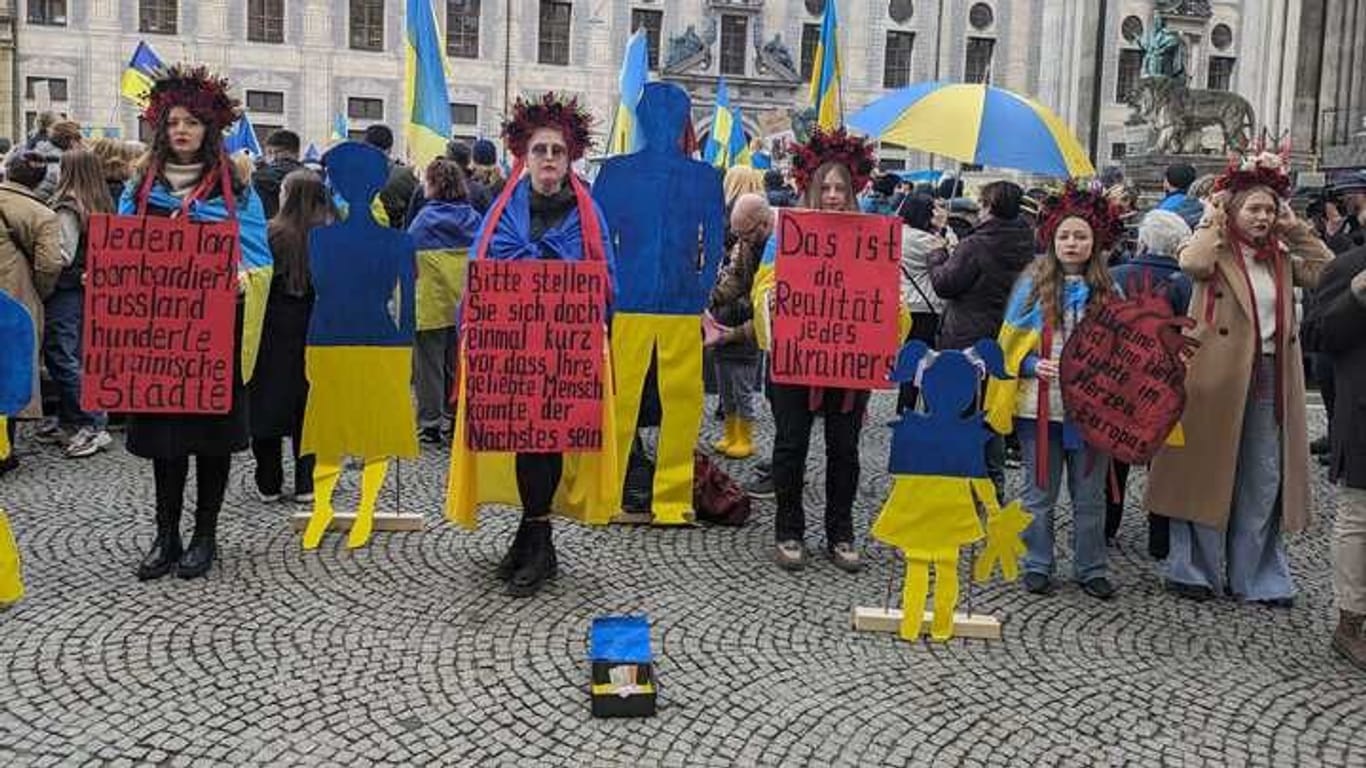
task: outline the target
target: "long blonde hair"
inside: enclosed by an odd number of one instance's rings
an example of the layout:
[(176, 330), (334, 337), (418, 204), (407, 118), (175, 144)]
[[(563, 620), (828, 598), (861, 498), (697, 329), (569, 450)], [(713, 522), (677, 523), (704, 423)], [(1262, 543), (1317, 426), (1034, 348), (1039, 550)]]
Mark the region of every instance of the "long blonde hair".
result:
[(743, 194), (753, 193), (764, 194), (764, 177), (762, 171), (746, 166), (737, 166), (730, 167), (724, 177), (723, 184), (725, 203), (727, 207), (732, 206), (736, 198)]
[(99, 157), (89, 150), (74, 147), (62, 153), (60, 161), (60, 180), (52, 198), (53, 205), (68, 205), (77, 211), (83, 228), (90, 214), (114, 212), (114, 204), (104, 177), (104, 167)]
[[(1054, 327), (1061, 327), (1063, 322), (1063, 285), (1065, 276), (1054, 242), (1050, 240), (1045, 254), (1035, 259), (1028, 269), (1031, 285), (1027, 300), (1028, 305), (1039, 303), (1046, 319)], [(1098, 249), (1094, 227), (1092, 227), (1092, 251), (1082, 276), (1090, 289), (1087, 302), (1088, 309), (1101, 303), (1114, 292), (1114, 284), (1107, 263), (1109, 254)]]

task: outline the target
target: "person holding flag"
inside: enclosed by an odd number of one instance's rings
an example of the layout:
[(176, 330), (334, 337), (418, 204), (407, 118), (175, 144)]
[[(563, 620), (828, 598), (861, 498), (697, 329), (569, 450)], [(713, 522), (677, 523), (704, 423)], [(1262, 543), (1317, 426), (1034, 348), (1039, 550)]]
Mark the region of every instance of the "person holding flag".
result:
[[(118, 205), (120, 215), (189, 216), (192, 221), (235, 220), (239, 227), (241, 292), (237, 311), (235, 360), (230, 412), (223, 414), (139, 414), (128, 417), (125, 445), (131, 454), (151, 460), (156, 488), (156, 539), (136, 572), (140, 580), (158, 579), (174, 571), (181, 579), (204, 576), (215, 557), (217, 522), (228, 480), (232, 454), (250, 446), (245, 383), (251, 379), (255, 364), (272, 267), (261, 203), (249, 180), (249, 168), (233, 163), (223, 148), (223, 130), (239, 117), (239, 102), (229, 94), (229, 83), (203, 68), (178, 65), (169, 69), (151, 86), (143, 118), (154, 130), (151, 145)], [(197, 493), (194, 536), (183, 549), (179, 526), (191, 455), (196, 458)]]

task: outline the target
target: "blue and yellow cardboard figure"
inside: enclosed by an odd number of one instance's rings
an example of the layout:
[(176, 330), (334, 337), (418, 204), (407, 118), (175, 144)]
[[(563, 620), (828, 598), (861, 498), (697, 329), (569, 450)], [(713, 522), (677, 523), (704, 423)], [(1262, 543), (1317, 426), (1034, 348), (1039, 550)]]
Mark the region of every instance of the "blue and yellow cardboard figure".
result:
[(637, 109), (644, 146), (634, 154), (607, 159), (594, 183), (593, 196), (605, 216), (619, 261), (617, 273), (620, 284), (611, 331), (612, 357), (615, 363), (617, 468), (616, 495), (620, 495), (642, 399), (642, 390), (652, 359), (656, 359), (659, 399), (663, 407), (653, 488), (653, 521), (661, 526), (687, 523), (692, 510), (694, 452), (703, 414), (701, 315), (716, 277), (724, 249), (724, 201), (720, 175), (708, 165), (685, 155), (684, 139), (692, 111), (688, 93), (676, 85), (659, 82), (646, 84)]
[(311, 275), (316, 296), (307, 337), (305, 368), (310, 387), (305, 414), (302, 454), (316, 454), (314, 509), (302, 541), (305, 549), (317, 548), (333, 517), (332, 496), (346, 455), (363, 459), (360, 503), (346, 543), (351, 549), (365, 545), (370, 537), (377, 500), (391, 458), (414, 458), (419, 453), (410, 387), (412, 348), (415, 330), (415, 249), (410, 235), (378, 225), (365, 202), (373, 199), (388, 177), (388, 160), (374, 147), (347, 141), (329, 150), (323, 158), (329, 184), (350, 204), (350, 215), (342, 222), (312, 230), (309, 245)]
[[(30, 403), (34, 393), (36, 336), (32, 318), (24, 306), (0, 291), (0, 462), (9, 459), (12, 448), (8, 440), (7, 418), (22, 412)], [(0, 508), (0, 607), (17, 602), (24, 594), (21, 567), (17, 544), (4, 511)]]
[(894, 425), (889, 464), (895, 484), (870, 532), (875, 538), (902, 550), (906, 561), (900, 636), (911, 641), (920, 637), (932, 565), (935, 577), (931, 638), (943, 642), (952, 636), (959, 587), (957, 571), (960, 548), (983, 539), (984, 533), (978, 509), (985, 508), (987, 546), (974, 571), (974, 577), (984, 582), (998, 560), (1007, 579), (1013, 579), (1023, 546), (1018, 537), (1030, 518), (1015, 503), (1002, 511), (985, 464), (985, 446), (991, 435), (975, 402), (982, 375), (1005, 376), (1001, 350), (993, 341), (981, 341), (969, 351), (932, 352), (922, 341), (911, 341), (902, 348), (890, 378), (899, 382), (919, 381), (926, 405), (925, 413), (906, 410)]

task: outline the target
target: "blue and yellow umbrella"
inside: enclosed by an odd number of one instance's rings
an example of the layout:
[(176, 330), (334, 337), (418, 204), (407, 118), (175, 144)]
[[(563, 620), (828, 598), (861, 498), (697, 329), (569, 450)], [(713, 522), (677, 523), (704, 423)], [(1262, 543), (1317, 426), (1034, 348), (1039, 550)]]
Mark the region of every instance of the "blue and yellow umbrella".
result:
[(1039, 103), (1003, 89), (980, 84), (932, 82), (908, 86), (871, 103), (847, 120), (851, 128), (882, 140), (984, 166), (1070, 178), (1095, 176), (1095, 170), (1080, 144), (1060, 117)]

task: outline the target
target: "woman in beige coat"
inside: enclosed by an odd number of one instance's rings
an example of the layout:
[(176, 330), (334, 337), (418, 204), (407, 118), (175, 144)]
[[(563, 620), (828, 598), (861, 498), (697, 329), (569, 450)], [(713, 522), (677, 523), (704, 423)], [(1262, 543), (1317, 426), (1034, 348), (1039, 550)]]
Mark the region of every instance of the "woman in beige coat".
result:
[(1187, 400), (1183, 420), (1185, 446), (1168, 448), (1153, 461), (1147, 496), (1148, 510), (1173, 519), (1166, 585), (1174, 594), (1202, 601), (1225, 592), (1243, 600), (1284, 607), (1292, 604), (1295, 591), (1280, 533), (1304, 530), (1310, 514), (1304, 380), (1293, 287), (1314, 286), (1331, 253), (1287, 204), (1290, 182), (1279, 156), (1265, 153), (1241, 162), (1219, 178), (1217, 194), (1204, 221), (1178, 256), (1182, 270), (1195, 281), (1189, 310), (1201, 345), (1190, 362), (1186, 379)]
[[(43, 298), (51, 292), (64, 265), (61, 255), (57, 217), (32, 191), (46, 177), (47, 161), (35, 152), (22, 151), (12, 154), (6, 164), (6, 180), (0, 186), (0, 290), (24, 306), (33, 319), (35, 331), (40, 337), (43, 324)], [(35, 348), (33, 397), (28, 407), (17, 416), (24, 419), (41, 418), (41, 403), (37, 376), (38, 364), (36, 351), (41, 348), (41, 338), (36, 338)], [(0, 473), (13, 469), (18, 459), (12, 455), (0, 463)], [(14, 437), (14, 422), (9, 420), (6, 426), (11, 445)]]

